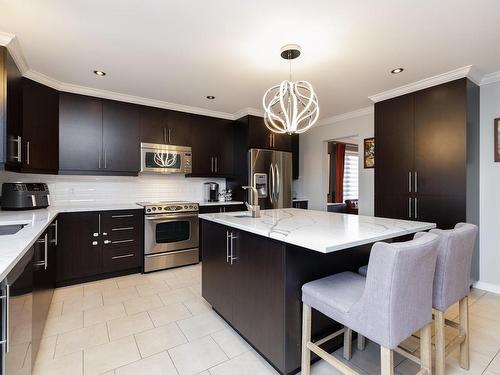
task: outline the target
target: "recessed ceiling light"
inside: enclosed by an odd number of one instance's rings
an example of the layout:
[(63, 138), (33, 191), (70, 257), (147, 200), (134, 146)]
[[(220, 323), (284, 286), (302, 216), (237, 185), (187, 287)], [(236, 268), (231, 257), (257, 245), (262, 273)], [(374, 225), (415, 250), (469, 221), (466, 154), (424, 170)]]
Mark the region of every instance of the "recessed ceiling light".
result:
[(392, 70), (391, 71), (392, 74), (396, 74), (400, 73), (404, 71), (404, 68), (398, 67), (400, 68), (396, 68)]
[(94, 70), (93, 73), (98, 76), (102, 77), (106, 75), (107, 74), (103, 71), (99, 70)]
[(215, 96), (209, 95), (205, 97), (210, 100), (214, 100), (215, 98)]

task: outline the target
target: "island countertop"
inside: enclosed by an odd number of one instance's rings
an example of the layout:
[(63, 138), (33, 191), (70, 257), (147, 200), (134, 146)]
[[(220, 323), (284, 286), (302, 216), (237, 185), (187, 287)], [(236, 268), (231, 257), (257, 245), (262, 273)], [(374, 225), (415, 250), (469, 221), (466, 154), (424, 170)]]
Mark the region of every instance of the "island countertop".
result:
[(253, 218), (246, 212), (215, 213), (199, 215), (201, 219), (207, 220), (231, 227), (278, 240), (287, 243), (323, 253), (328, 253), (414, 233), (435, 228), (436, 224), (432, 223), (383, 218), (369, 216), (355, 215), (303, 209), (286, 208), (282, 209), (262, 210), (260, 218)]

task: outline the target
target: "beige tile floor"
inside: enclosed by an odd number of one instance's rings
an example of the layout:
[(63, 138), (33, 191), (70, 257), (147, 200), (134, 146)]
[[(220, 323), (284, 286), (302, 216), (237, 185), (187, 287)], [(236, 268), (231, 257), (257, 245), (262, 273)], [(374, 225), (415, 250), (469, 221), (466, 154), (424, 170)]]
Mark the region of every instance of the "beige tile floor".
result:
[[(197, 265), (144, 275), (139, 274), (56, 289), (34, 372), (37, 375), (87, 375), (94, 374), (117, 375), (155, 374), (170, 375), (234, 375), (277, 374), (274, 370), (219, 317), (201, 297), (201, 265)], [(470, 301), (471, 339), (471, 369), (468, 373), (474, 375), (500, 375), (500, 296), (473, 289)], [(349, 364), (363, 374), (379, 374), (379, 347), (370, 342), (364, 352), (353, 350), (353, 357)], [(417, 366), (397, 355), (395, 359), (397, 372), (403, 375), (416, 373)], [(456, 353), (447, 359), (447, 374), (467, 374), (459, 367)], [(335, 370), (322, 361), (313, 366), (312, 375), (338, 374)], [(407, 342), (407, 346), (415, 351), (419, 344), (414, 339)], [(454, 307), (448, 314), (448, 318), (456, 318), (458, 308)], [(450, 331), (447, 336), (451, 337), (454, 333)], [(335, 355), (341, 358), (340, 350)]]

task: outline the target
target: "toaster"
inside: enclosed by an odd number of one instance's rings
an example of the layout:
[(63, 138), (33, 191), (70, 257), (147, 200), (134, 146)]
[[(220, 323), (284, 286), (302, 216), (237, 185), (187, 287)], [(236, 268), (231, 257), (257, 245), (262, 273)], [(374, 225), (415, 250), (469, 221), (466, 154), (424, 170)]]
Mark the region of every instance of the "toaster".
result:
[(3, 210), (27, 210), (32, 209), (45, 208), (50, 205), (50, 193), (47, 184), (43, 183), (3, 183), (2, 187), (1, 206)]

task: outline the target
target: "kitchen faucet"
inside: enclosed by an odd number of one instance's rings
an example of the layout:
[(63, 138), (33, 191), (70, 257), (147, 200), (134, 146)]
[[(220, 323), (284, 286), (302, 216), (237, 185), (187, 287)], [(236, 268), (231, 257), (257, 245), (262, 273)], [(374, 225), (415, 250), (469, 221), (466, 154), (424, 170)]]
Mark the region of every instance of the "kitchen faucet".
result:
[(252, 186), (242, 186), (243, 189), (247, 190), (251, 193), (250, 196), (250, 205), (248, 202), (244, 202), (249, 212), (251, 212), (253, 218), (257, 218), (260, 217), (260, 207), (258, 203), (258, 192), (256, 188)]

